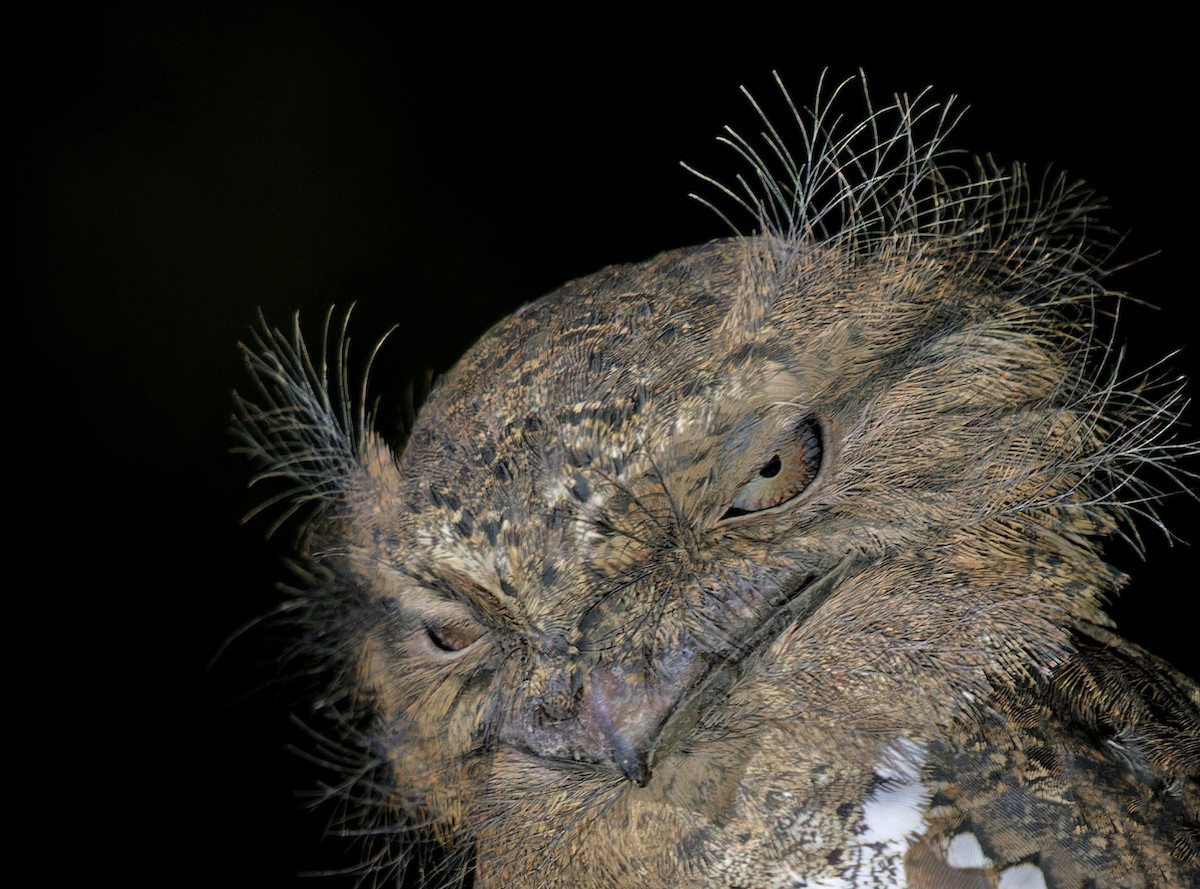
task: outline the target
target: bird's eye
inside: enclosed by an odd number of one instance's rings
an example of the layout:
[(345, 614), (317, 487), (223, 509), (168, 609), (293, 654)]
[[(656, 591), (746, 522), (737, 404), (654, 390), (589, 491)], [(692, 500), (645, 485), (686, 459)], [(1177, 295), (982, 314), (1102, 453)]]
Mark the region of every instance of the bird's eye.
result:
[(426, 636), (430, 644), (440, 652), (449, 653), (456, 653), (464, 650), (476, 642), (481, 634), (481, 629), (475, 625), (464, 622), (442, 622), (426, 621), (423, 625)]
[(817, 422), (806, 418), (790, 429), (788, 434), (782, 441), (778, 441), (738, 491), (726, 512), (721, 516), (722, 520), (762, 511), (782, 504), (796, 497), (811, 485), (820, 470), (823, 451)]

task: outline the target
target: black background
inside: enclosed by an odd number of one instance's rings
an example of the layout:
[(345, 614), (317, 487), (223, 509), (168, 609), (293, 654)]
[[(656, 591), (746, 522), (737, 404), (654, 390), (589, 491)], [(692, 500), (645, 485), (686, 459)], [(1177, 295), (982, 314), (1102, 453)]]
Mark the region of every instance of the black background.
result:
[[(680, 160), (722, 176), (731, 167), (714, 139), (724, 124), (755, 127), (739, 86), (770, 96), (776, 69), (799, 100), (810, 100), (824, 67), (838, 80), (864, 67), (876, 97), (932, 86), (971, 107), (954, 144), (1085, 178), (1110, 200), (1107, 223), (1128, 236), (1117, 258), (1137, 262), (1112, 282), (1158, 307), (1127, 306), (1131, 368), (1180, 348), (1172, 367), (1196, 376), (1193, 84), (1182, 28), (1163, 23), (1082, 26), (1009, 12), (989, 23), (934, 18), (926, 9), (876, 18), (853, 6), (824, 15), (734, 8), (724, 18), (656, 24), (616, 13), (572, 27), (552, 19), (437, 10), (435, 23), (359, 5), (275, 4), (185, 11), (127, 4), (14, 27), (6, 65), (13, 152), (6, 170), (14, 255), (9, 384), (17, 399), (7, 425), (14, 479), (10, 584), (15, 764), (44, 867), (55, 874), (163, 885), (294, 885), (296, 871), (336, 863), (337, 851), (314, 847), (326, 814), (307, 815), (300, 797), (314, 774), (284, 747), (297, 739), (286, 685), (275, 681), (270, 634), (238, 628), (271, 609), (280, 573), (260, 523), (243, 526), (245, 465), (227, 453), (231, 390), (245, 382), (236, 346), (261, 310), (279, 324), (296, 309), (314, 323), (327, 305), (357, 303), (353, 333), (362, 345), (398, 322), (376, 382), (444, 369), (494, 320), (572, 277), (727, 233), (715, 215), (686, 197), (697, 185)], [(1148, 563), (1117, 543), (1113, 556), (1136, 580), (1114, 611), (1127, 634), (1197, 673), (1190, 608), (1196, 597), (1195, 550), (1144, 526)], [(1160, 511), (1183, 540), (1199, 540), (1196, 501), (1176, 495)]]

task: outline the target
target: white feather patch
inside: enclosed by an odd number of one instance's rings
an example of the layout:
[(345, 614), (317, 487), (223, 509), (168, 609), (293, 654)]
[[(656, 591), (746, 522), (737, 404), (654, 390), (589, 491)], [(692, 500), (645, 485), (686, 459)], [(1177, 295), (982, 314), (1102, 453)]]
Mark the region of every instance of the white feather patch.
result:
[(1042, 870), (1031, 863), (1028, 862), (1005, 869), (1000, 875), (998, 889), (1048, 889)]
[(901, 738), (886, 754), (885, 758), (875, 769), (875, 775), (886, 783), (875, 790), (865, 802), (863, 808), (863, 820), (866, 830), (862, 838), (865, 842), (894, 844), (903, 842), (902, 854), (907, 848), (909, 838), (923, 832), (931, 793), (921, 780), (921, 769), (925, 761), (924, 751), (911, 741)]
[(796, 885), (816, 889), (906, 889), (907, 881), (904, 866), (904, 857), (912, 840), (926, 829), (926, 818), (932, 793), (922, 780), (922, 768), (926, 759), (923, 747), (907, 739), (902, 738), (886, 750), (874, 773), (883, 783), (874, 790), (864, 803), (861, 829), (847, 859), (847, 867), (839, 877), (806, 881), (798, 880)]
[(955, 835), (951, 840), (947, 852), (946, 860), (947, 864), (954, 868), (965, 869), (978, 869), (989, 868), (993, 866), (992, 860), (985, 855), (976, 836), (969, 831)]

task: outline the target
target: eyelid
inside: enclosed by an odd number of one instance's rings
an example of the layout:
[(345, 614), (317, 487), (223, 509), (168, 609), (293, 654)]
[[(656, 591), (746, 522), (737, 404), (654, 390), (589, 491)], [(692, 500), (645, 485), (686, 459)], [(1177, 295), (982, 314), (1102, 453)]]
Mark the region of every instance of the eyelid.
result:
[(481, 625), (472, 620), (465, 621), (461, 620), (441, 622), (434, 620), (422, 621), (422, 628), (428, 642), (443, 655), (453, 656), (470, 648), (483, 637), (485, 630)]
[(745, 456), (740, 464), (745, 467), (747, 458), (752, 459), (754, 467), (730, 498), (718, 522), (771, 510), (790, 502), (801, 495), (813, 485), (819, 476), (825, 458), (823, 438), (819, 422), (814, 417), (803, 417), (798, 420), (793, 420), (772, 438), (744, 443), (742, 451)]

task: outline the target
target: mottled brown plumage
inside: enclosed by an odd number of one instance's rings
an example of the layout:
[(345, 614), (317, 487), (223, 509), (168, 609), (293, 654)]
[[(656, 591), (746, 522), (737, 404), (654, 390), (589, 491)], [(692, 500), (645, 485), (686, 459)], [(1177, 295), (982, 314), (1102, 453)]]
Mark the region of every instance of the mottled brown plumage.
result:
[(431, 886), (764, 887), (1123, 887), (1195, 885), (1200, 864), (1200, 692), (1187, 677), (1113, 633), (1100, 606), (1124, 581), (1102, 558), (1101, 544), (1154, 498), (1145, 474), (1171, 465), (1174, 393), (1119, 382), (1096, 320), (1108, 298), (1087, 226), (1089, 194), (1060, 183), (1034, 197), (1022, 171), (948, 166), (939, 150), (948, 120), (931, 106), (899, 100), (850, 128), (820, 102), (793, 140), (768, 125), (763, 149), (730, 134), (752, 177), (725, 192), (756, 218), (757, 231), (582, 277), (498, 323), (434, 388), (401, 447), (390, 447), (344, 391), (338, 371), (311, 359), (299, 335), (265, 332), (248, 354), (260, 391), (239, 404), (239, 435), (266, 475), (283, 477), (286, 512), (306, 508), (299, 550), (313, 635), (338, 667), (337, 705), (365, 714), (345, 744), (363, 751), (362, 818), (381, 838), (398, 840), (378, 873), (408, 865)]

